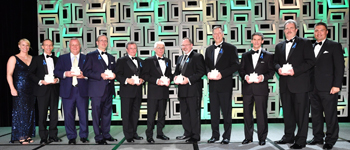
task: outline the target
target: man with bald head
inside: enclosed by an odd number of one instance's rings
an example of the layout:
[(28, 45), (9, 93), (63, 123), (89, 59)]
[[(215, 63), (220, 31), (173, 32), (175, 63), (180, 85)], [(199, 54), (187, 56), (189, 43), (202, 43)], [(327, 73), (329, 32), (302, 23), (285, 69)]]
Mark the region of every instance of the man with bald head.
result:
[(169, 88), (170, 82), (172, 78), (171, 67), (171, 63), (170, 59), (164, 56), (165, 48), (165, 44), (161, 41), (157, 41), (154, 45), (155, 56), (150, 57), (145, 60), (145, 66), (143, 72), (145, 81), (149, 82), (148, 83), (147, 106), (147, 131), (146, 129), (147, 142), (154, 143), (153, 134), (155, 116), (158, 111), (157, 130), (157, 134), (156, 138), (163, 140), (169, 140), (168, 136), (165, 136), (162, 130), (165, 125), (165, 113), (167, 101), (169, 98)]
[(85, 55), (80, 53), (81, 45), (78, 39), (72, 38), (69, 42), (70, 53), (65, 54), (60, 56), (57, 62), (54, 72), (55, 76), (59, 77), (61, 81), (60, 86), (60, 97), (62, 97), (62, 101), (64, 112), (66, 133), (69, 140), (68, 144), (76, 144), (77, 132), (75, 126), (76, 108), (78, 111), (80, 129), (79, 134), (81, 142), (85, 143), (89, 142), (88, 137), (88, 99), (89, 101), (87, 87), (88, 87), (87, 80), (84, 76), (83, 72), (79, 70), (82, 69), (83, 65), (85, 61)]

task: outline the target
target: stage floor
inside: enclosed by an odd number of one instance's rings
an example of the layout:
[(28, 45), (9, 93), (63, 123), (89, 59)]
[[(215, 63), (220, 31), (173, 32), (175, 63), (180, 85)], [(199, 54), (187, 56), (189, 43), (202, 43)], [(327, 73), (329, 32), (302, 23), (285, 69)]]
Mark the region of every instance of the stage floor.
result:
[[(36, 137), (34, 137), (34, 143), (26, 145), (21, 145), (18, 143), (9, 143), (11, 136), (11, 127), (0, 127), (0, 150), (25, 150), (29, 149), (52, 150), (108, 150), (112, 149), (125, 150), (198, 150), (196, 149), (205, 150), (240, 150), (244, 149), (263, 150), (280, 150), (289, 149), (290, 144), (277, 145), (272, 142), (278, 140), (283, 136), (284, 128), (282, 123), (269, 123), (269, 131), (266, 145), (262, 146), (258, 146), (257, 130), (256, 125), (252, 144), (242, 145), (241, 143), (244, 139), (244, 124), (232, 124), (231, 142), (227, 145), (222, 145), (218, 142), (211, 144), (206, 142), (211, 136), (211, 129), (210, 124), (203, 124), (201, 127), (201, 141), (196, 144), (187, 144), (182, 140), (176, 140), (175, 137), (183, 134), (183, 129), (181, 125), (166, 125), (164, 129), (164, 134), (171, 138), (169, 141), (163, 141), (155, 138), (156, 132), (154, 134), (155, 144), (148, 144), (146, 140), (135, 140), (135, 143), (129, 143), (125, 141), (122, 131), (122, 125), (115, 126), (111, 126), (110, 134), (119, 141), (115, 142), (108, 142), (110, 145), (96, 145), (95, 142), (92, 126), (89, 126), (89, 134), (90, 144), (84, 144), (80, 142), (79, 137), (77, 139), (77, 145), (68, 145), (68, 139), (67, 139), (64, 126), (58, 126), (59, 131), (58, 135), (63, 141), (59, 143), (51, 143), (48, 145), (42, 146), (39, 144), (40, 140), (38, 133), (38, 127)], [(341, 150), (350, 149), (350, 123), (340, 123), (339, 139), (333, 149), (336, 150)], [(140, 125), (138, 128), (138, 134), (146, 139), (145, 133), (146, 125)], [(307, 145), (305, 150), (315, 150), (322, 149), (322, 145), (312, 145), (314, 146)], [(312, 133), (311, 122), (309, 125), (308, 140), (312, 139)], [(223, 133), (223, 126), (220, 124), (220, 132)]]

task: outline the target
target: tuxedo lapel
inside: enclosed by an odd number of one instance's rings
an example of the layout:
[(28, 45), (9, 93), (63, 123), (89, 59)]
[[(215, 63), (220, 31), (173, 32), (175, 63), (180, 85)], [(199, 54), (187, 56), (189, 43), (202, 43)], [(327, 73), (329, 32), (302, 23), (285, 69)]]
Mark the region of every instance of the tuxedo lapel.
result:
[(266, 51), (262, 49), (261, 48), (261, 52), (256, 65), (254, 69), (255, 70), (259, 67), (263, 60), (263, 56), (264, 56)]
[(113, 55), (108, 54), (107, 57), (108, 55), (108, 59), (109, 63), (108, 61), (108, 66), (107, 66), (109, 70), (113, 70), (112, 65), (113, 62), (114, 64), (114, 60), (111, 59), (113, 59), (112, 56)]
[(291, 48), (288, 55), (287, 60), (287, 62), (294, 51), (297, 46), (299, 40), (297, 39), (300, 39), (296, 36)]
[(190, 55), (189, 55), (185, 61), (185, 63), (183, 68), (181, 72), (183, 73), (181, 74), (185, 74), (187, 67), (187, 66), (191, 61), (191, 59), (193, 55), (194, 51), (192, 51)]
[(127, 64), (129, 67), (134, 73), (135, 75), (137, 72), (137, 68), (133, 62), (129, 57), (130, 56), (126, 56), (127, 58), (126, 57), (127, 61)]
[(327, 44), (327, 40), (326, 39), (320, 50), (316, 58), (316, 62), (322, 54), (323, 54), (326, 49)]
[(170, 64), (168, 59), (165, 59), (166, 69), (164, 75), (167, 76), (168, 76), (167, 71), (168, 73), (168, 69), (172, 69), (169, 67), (169, 63)]
[(249, 63), (254, 70), (253, 60), (252, 55), (253, 54), (251, 49), (248, 54), (248, 57), (247, 58)]
[(220, 48), (216, 61), (215, 65), (216, 67), (216, 63), (217, 65), (224, 51), (222, 46), (221, 49)]
[(105, 71), (107, 68), (107, 66), (105, 62), (100, 54), (98, 50), (94, 51), (96, 52), (96, 57), (97, 57), (99, 62), (100, 62), (101, 65), (104, 69)]
[(286, 57), (286, 43), (284, 40), (283, 42), (281, 50), (281, 53), (283, 57), (284, 62), (287, 62)]
[(152, 56), (154, 57), (153, 60), (155, 67), (156, 65), (156, 69), (162, 76), (163, 74), (160, 67), (159, 63), (156, 56)]
[[(81, 53), (80, 56), (78, 65), (81, 70), (83, 67), (83, 66), (85, 59), (82, 55)], [(70, 60), (69, 63), (70, 61), (70, 66), (72, 66), (71, 62), (73, 61)], [(69, 57), (70, 59), (71, 59), (71, 57)]]
[(211, 58), (213, 66), (215, 67), (214, 59), (215, 60), (214, 58), (215, 56), (215, 51), (216, 47), (214, 46), (211, 52)]
[(45, 74), (48, 74), (47, 62), (46, 62), (44, 54), (41, 55), (43, 60), (42, 63), (43, 61), (43, 66)]
[[(137, 58), (137, 62), (138, 66), (136, 69), (137, 75), (138, 77), (140, 75), (141, 67), (142, 69), (141, 59), (139, 57), (135, 57)], [(136, 66), (135, 65), (135, 67), (136, 67)]]

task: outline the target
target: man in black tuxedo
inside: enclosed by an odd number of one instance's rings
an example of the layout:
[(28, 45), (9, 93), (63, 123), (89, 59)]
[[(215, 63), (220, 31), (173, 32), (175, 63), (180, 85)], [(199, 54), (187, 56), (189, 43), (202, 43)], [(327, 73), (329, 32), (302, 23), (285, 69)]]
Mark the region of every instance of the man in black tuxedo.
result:
[[(232, 121), (232, 88), (234, 83), (232, 78), (234, 73), (239, 69), (239, 61), (236, 47), (230, 44), (223, 41), (224, 34), (222, 28), (219, 26), (215, 26), (213, 29), (213, 36), (215, 44), (210, 46), (206, 49), (205, 58), (206, 70), (207, 76), (209, 80), (209, 87), (210, 109), (211, 119), (212, 137), (206, 142), (213, 143), (219, 140), (220, 134), (219, 130), (220, 116), (220, 108), (223, 114), (224, 122), (224, 134), (222, 135), (223, 139), (220, 144), (228, 144), (230, 140), (231, 135)], [(214, 69), (218, 70), (218, 74), (216, 75), (211, 74)]]
[(117, 141), (117, 139), (114, 139), (110, 134), (111, 117), (112, 109), (112, 104), (113, 96), (115, 96), (115, 89), (114, 85), (115, 73), (113, 72), (115, 67), (115, 58), (111, 54), (107, 53), (108, 40), (105, 35), (98, 35), (96, 42), (98, 48), (94, 51), (87, 53), (85, 62), (83, 66), (83, 70), (84, 76), (88, 77), (88, 95), (91, 99), (92, 113), (93, 123), (93, 127), (95, 135), (94, 139), (97, 144), (102, 145), (107, 144), (106, 140), (107, 141)]
[(116, 71), (116, 78), (120, 83), (120, 89), (119, 94), (121, 98), (121, 104), (123, 124), (123, 131), (127, 142), (134, 142), (134, 139), (138, 140), (142, 140), (144, 138), (137, 134), (137, 127), (139, 116), (140, 109), (142, 98), (142, 86), (141, 86), (144, 81), (142, 76), (142, 72), (143, 62), (139, 57), (136, 57), (137, 50), (137, 46), (135, 42), (131, 41), (126, 43), (126, 50), (128, 55), (120, 58), (117, 60), (117, 64), (115, 69)]
[[(57, 130), (58, 116), (58, 111), (59, 89), (59, 79), (56, 77), (52, 77), (54, 76), (54, 71), (55, 67), (54, 67), (57, 61), (57, 57), (52, 54), (53, 46), (53, 42), (49, 39), (45, 39), (42, 43), (42, 49), (45, 50), (43, 54), (35, 57), (30, 65), (29, 75), (31, 79), (36, 83), (34, 87), (33, 93), (37, 98), (39, 118), (39, 135), (41, 139), (40, 144), (44, 145), (50, 142), (61, 142), (62, 140), (57, 137), (58, 129)], [(48, 110), (48, 107), (50, 107), (50, 119), (49, 132), (47, 129), (46, 122)], [(54, 78), (52, 83), (48, 80), (45, 81), (45, 74)], [(49, 141), (47, 140), (49, 135)]]
[(180, 103), (180, 111), (182, 120), (182, 124), (185, 131), (183, 135), (175, 138), (180, 140), (187, 139), (186, 142), (190, 143), (194, 143), (200, 140), (200, 103), (202, 96), (202, 92), (203, 84), (202, 77), (205, 73), (205, 64), (204, 60), (203, 55), (193, 51), (193, 44), (189, 38), (183, 38), (181, 46), (184, 54), (177, 59), (176, 68), (174, 74), (174, 80), (178, 87), (178, 96)]
[(320, 22), (315, 25), (314, 31), (314, 35), (316, 39), (316, 43), (314, 45), (314, 56), (316, 59), (316, 63), (313, 69), (311, 80), (311, 85), (313, 89), (310, 94), (312, 121), (313, 132), (314, 138), (307, 143), (311, 145), (319, 144), (323, 144), (323, 138), (325, 135), (323, 131), (324, 127), (324, 122), (323, 113), (325, 114), (325, 118), (327, 129), (326, 135), (325, 142), (323, 149), (332, 149), (338, 138), (339, 128), (337, 114), (337, 109), (338, 93), (341, 89), (344, 72), (344, 61), (343, 52), (341, 44), (332, 41), (327, 39), (328, 29), (327, 31), (327, 26), (324, 22)]
[[(257, 119), (258, 135), (259, 145), (265, 145), (268, 131), (267, 108), (267, 104), (269, 91), (268, 86), (268, 80), (273, 78), (274, 74), (274, 69), (273, 54), (270, 53), (264, 50), (261, 46), (264, 42), (262, 33), (257, 32), (252, 35), (251, 42), (253, 46), (252, 50), (247, 52), (242, 55), (241, 64), (240, 68), (239, 73), (243, 81), (243, 86), (242, 93), (243, 97), (244, 117), (244, 122), (245, 138), (241, 144), (247, 144), (253, 141), (254, 122), (253, 113), (252, 115), (254, 103), (255, 102), (256, 117)], [(251, 73), (256, 73), (257, 76), (253, 77), (255, 76)]]
[[(297, 30), (297, 25), (296, 21), (292, 20), (287, 20), (284, 25), (284, 30), (286, 41), (283, 41), (276, 45), (275, 50), (275, 54), (274, 58), (275, 68), (280, 76), (279, 83), (283, 112), (285, 129), (285, 133), (281, 140), (275, 142), (278, 144), (295, 143), (289, 148), (296, 149), (300, 149), (306, 146), (306, 142), (308, 127), (309, 101), (308, 97), (308, 93), (310, 89), (310, 69), (315, 65), (315, 59), (311, 42), (309, 40), (296, 36)], [(297, 123), (298, 127), (298, 131), (295, 137), (294, 134)], [(291, 65), (292, 68), (287, 68), (282, 65), (286, 65), (287, 63)]]
[[(156, 56), (149, 57), (145, 61), (145, 66), (143, 70), (144, 78), (148, 83), (147, 118), (147, 127), (146, 134), (148, 143), (154, 143), (153, 134), (155, 116), (158, 111), (157, 130), (157, 139), (169, 140), (169, 137), (165, 136), (162, 130), (165, 124), (165, 112), (167, 103), (167, 99), (169, 99), (169, 88), (170, 82), (172, 78), (171, 67), (171, 62), (169, 58), (164, 57), (165, 45), (163, 41), (159, 41), (154, 44), (154, 49)], [(165, 81), (166, 78), (170, 79)], [(161, 80), (163, 76), (164, 80)]]

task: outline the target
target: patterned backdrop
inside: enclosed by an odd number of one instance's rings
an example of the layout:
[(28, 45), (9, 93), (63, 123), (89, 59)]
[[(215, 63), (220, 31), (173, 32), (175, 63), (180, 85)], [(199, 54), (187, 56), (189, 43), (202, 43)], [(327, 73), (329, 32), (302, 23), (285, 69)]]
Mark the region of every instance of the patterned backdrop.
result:
[[(211, 27), (218, 25), (224, 28), (224, 40), (238, 47), (239, 57), (251, 48), (251, 34), (255, 32), (262, 32), (265, 37), (263, 47), (273, 53), (276, 44), (284, 40), (283, 29), (283, 23), (288, 19), (295, 19), (298, 23), (298, 36), (313, 40), (313, 30), (314, 24), (320, 21), (326, 22), (329, 26), (328, 38), (342, 44), (346, 66), (343, 82), (343, 86), (338, 99), (338, 117), (348, 117), (348, 94), (349, 88), (347, 84), (349, 80), (348, 74), (349, 26), (349, 0), (217, 0), (97, 0), (38, 0), (38, 37), (40, 42), (47, 38), (53, 39), (55, 55), (59, 56), (69, 52), (68, 43), (72, 37), (78, 38), (82, 44), (81, 52), (85, 54), (96, 49), (96, 36), (106, 34), (109, 40), (108, 52), (117, 58), (126, 55), (125, 43), (131, 40), (136, 42), (138, 46), (138, 56), (143, 59), (154, 55), (153, 44), (157, 41), (163, 41), (166, 45), (165, 55), (172, 60), (172, 68), (174, 72), (177, 57), (181, 55), (180, 44), (182, 37), (188, 37), (192, 39), (196, 51), (204, 55), (205, 49), (213, 43)], [(278, 75), (269, 81), (268, 118), (283, 118), (283, 112), (279, 96)], [(234, 82), (232, 101), (232, 113), (233, 119), (243, 119), (243, 105), (241, 92), (242, 84), (237, 72), (233, 78)], [(167, 104), (166, 115), (166, 120), (180, 120), (179, 102), (177, 98), (177, 89), (175, 85), (170, 85), (170, 99)], [(204, 76), (203, 98), (201, 104), (201, 120), (209, 120), (210, 116), (207, 79)], [(120, 98), (117, 94), (113, 101), (112, 121), (121, 120)], [(140, 112), (140, 120), (147, 120), (147, 86), (143, 86), (143, 99)], [(62, 105), (60, 100), (59, 109), (59, 120), (64, 120)], [(89, 120), (92, 120), (91, 113), (91, 105), (89, 105)], [(119, 83), (115, 82), (116, 91), (119, 92)]]

